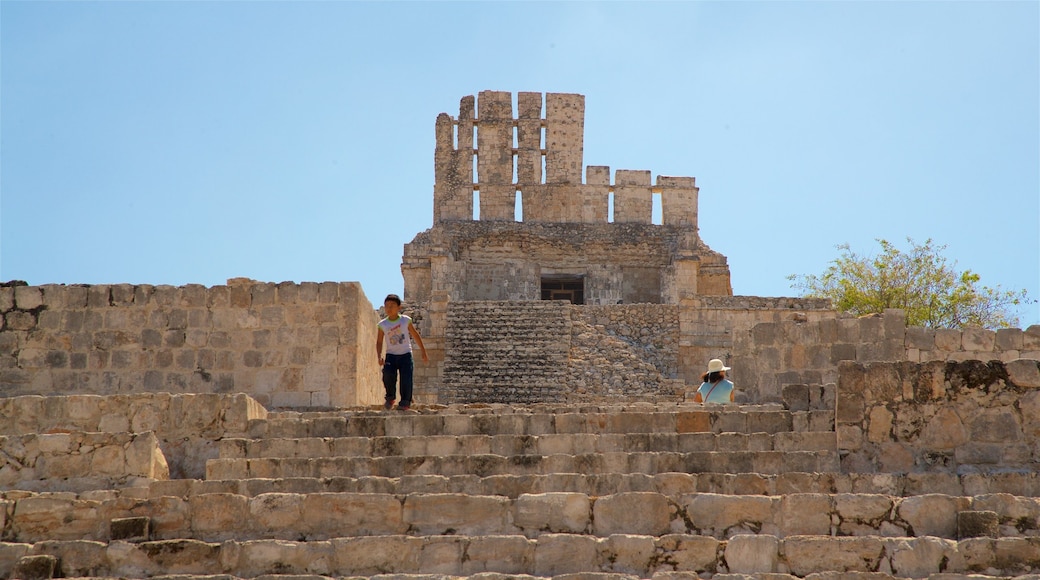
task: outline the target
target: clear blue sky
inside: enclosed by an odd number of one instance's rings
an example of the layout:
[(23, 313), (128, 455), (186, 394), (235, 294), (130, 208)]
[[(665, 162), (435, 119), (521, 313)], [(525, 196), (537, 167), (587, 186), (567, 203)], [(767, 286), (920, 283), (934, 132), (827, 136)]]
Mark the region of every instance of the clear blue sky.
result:
[[(698, 178), (702, 239), (728, 257), (736, 295), (795, 296), (786, 275), (822, 273), (844, 242), (863, 255), (877, 252), (875, 240), (935, 239), (958, 268), (979, 272), (983, 285), (1040, 291), (1040, 2), (459, 2), (0, 2), (0, 279), (45, 283), (221, 284), (240, 275), (266, 281), (360, 281), (370, 300), (404, 288), (399, 268), (404, 244), (432, 225), (434, 121), (440, 111), (457, 116), (459, 98), (486, 90), (584, 93), (586, 97), (585, 164)], [(1040, 305), (1021, 310), (1021, 326), (1040, 323)]]

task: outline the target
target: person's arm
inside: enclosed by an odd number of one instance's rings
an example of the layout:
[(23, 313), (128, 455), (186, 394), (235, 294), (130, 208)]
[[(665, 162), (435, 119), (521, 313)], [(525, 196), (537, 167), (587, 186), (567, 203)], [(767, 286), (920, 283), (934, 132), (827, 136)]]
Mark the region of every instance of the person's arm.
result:
[(413, 323), (409, 322), (408, 330), (410, 335), (416, 342), (419, 346), (421, 351), (422, 357), (423, 362), (430, 362), (424, 344), (420, 335)]
[(422, 359), (425, 363), (429, 361), (428, 355), (421, 337), (418, 331), (412, 322), (409, 322), (408, 330), (410, 335), (416, 342), (419, 346), (421, 351)]
[(384, 340), (384, 332), (381, 326), (378, 330), (376, 342), (376, 350), (379, 363), (381, 367), (385, 364), (385, 361), (382, 352)]

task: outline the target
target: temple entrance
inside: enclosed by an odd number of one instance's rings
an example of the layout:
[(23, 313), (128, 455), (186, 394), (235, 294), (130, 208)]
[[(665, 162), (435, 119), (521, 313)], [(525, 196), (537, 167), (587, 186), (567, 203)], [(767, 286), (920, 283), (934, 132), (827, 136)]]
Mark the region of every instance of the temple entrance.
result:
[(584, 281), (582, 276), (547, 276), (541, 278), (541, 296), (542, 300), (567, 300), (574, 304), (584, 304)]

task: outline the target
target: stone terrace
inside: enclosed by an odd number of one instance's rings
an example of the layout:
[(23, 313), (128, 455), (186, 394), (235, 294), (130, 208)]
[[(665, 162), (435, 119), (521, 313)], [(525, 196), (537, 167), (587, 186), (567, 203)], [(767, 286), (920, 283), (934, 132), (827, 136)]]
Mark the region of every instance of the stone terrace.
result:
[[(361, 407), (332, 412), (269, 412), (244, 395), (143, 395), (99, 397), (16, 397), (0, 401), (3, 415), (0, 576), (16, 578), (84, 577), (269, 578), (676, 578), (757, 579), (904, 578), (965, 579), (1034, 577), (1040, 566), (1040, 480), (1037, 476), (1033, 414), (1036, 386), (1022, 386), (1040, 373), (1037, 362), (1012, 364), (970, 362), (945, 365), (844, 365), (837, 385), (789, 385), (783, 404), (703, 406), (682, 402), (421, 405), (411, 413)], [(955, 437), (960, 428), (979, 441), (973, 430), (993, 429), (1015, 456), (988, 456)], [(977, 406), (964, 417), (942, 416), (948, 439), (906, 428), (941, 406), (956, 414), (970, 400)], [(888, 394), (888, 419), (876, 406), (880, 393)], [(881, 440), (879, 422), (890, 422), (887, 442)], [(197, 435), (191, 446), (179, 442), (188, 431)]]

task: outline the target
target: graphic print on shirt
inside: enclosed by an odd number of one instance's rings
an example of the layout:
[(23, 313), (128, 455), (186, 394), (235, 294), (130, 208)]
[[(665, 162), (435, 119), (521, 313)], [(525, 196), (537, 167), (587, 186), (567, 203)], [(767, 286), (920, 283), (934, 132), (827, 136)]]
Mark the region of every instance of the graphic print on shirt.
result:
[(379, 324), (383, 329), (386, 337), (388, 354), (393, 354), (397, 355), (404, 354), (411, 352), (411, 344), (408, 333), (410, 318), (402, 315), (396, 321), (382, 320)]

